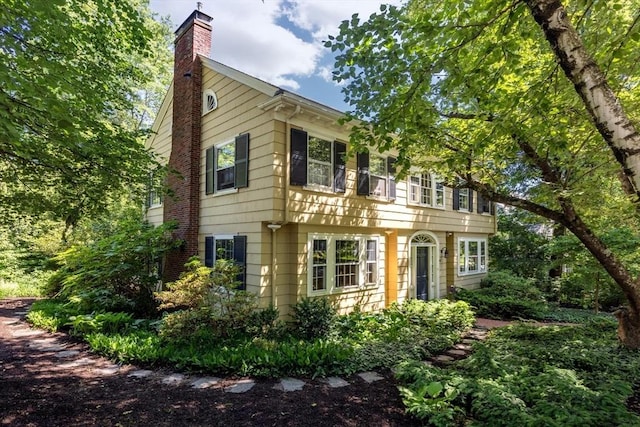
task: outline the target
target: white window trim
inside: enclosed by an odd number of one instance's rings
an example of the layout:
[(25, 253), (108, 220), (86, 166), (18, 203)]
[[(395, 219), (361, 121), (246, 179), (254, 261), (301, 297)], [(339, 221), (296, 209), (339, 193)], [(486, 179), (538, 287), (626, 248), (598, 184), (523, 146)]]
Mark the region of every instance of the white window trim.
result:
[[(440, 205), (433, 203), (437, 198), (436, 196), (437, 192), (437, 184), (442, 181), (439, 180), (437, 175), (428, 172), (412, 171), (407, 178), (407, 205), (425, 207), (436, 209), (445, 210), (446, 202), (446, 186), (442, 185), (442, 204)], [(413, 185), (411, 182), (411, 177), (420, 177), (424, 174), (429, 175), (431, 183), (432, 199), (432, 204), (423, 203), (420, 201), (413, 201), (411, 198), (411, 192)], [(421, 185), (417, 187), (419, 191), (423, 188)], [(421, 199), (421, 194), (418, 194), (418, 198)]]
[[(203, 116), (217, 109), (218, 107), (218, 101), (217, 96), (213, 90), (211, 89), (207, 89), (203, 91), (202, 100), (202, 116)], [(208, 98), (210, 96), (212, 96), (214, 100), (215, 105), (213, 108), (209, 109)]]
[[(467, 276), (481, 274), (485, 274), (488, 270), (488, 240), (485, 238), (474, 238), (462, 237), (458, 239), (456, 251), (457, 269), (458, 276)], [(478, 271), (468, 271), (469, 255), (469, 243), (474, 242), (478, 243)], [(460, 268), (460, 250), (461, 244), (464, 244), (464, 250), (465, 256), (463, 270), (462, 272)], [(483, 253), (482, 248), (484, 245), (484, 263), (481, 262)]]
[[(384, 272), (381, 257), (381, 236), (377, 235), (353, 235), (310, 233), (307, 239), (307, 296), (318, 296), (345, 293), (359, 291), (365, 289), (374, 289), (384, 283)], [(335, 286), (335, 271), (336, 267), (335, 256), (335, 242), (338, 240), (356, 240), (359, 242), (358, 267), (358, 286), (340, 287)], [(326, 289), (315, 291), (313, 289), (313, 240), (327, 240), (326, 279)], [(375, 283), (366, 283), (366, 270), (367, 266), (366, 251), (366, 240), (375, 240), (377, 256), (376, 262), (378, 269)]]

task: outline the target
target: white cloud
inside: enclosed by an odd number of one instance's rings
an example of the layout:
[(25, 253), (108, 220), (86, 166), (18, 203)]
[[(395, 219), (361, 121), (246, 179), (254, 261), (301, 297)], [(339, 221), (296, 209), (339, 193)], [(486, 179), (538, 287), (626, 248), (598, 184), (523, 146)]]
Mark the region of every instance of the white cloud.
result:
[[(203, 0), (203, 11), (213, 17), (212, 58), (218, 61), (276, 85), (286, 87), (296, 91), (300, 89), (299, 78), (317, 75), (326, 81), (331, 82), (331, 70), (328, 65), (330, 53), (322, 44), (329, 34), (335, 35), (342, 20), (349, 19), (353, 13), (359, 12), (364, 20), (379, 8), (381, 1), (377, 0), (263, 0)], [(150, 0), (151, 9), (162, 16), (170, 15), (175, 28), (191, 14), (197, 2), (191, 0)], [(397, 3), (401, 0), (392, 0)]]

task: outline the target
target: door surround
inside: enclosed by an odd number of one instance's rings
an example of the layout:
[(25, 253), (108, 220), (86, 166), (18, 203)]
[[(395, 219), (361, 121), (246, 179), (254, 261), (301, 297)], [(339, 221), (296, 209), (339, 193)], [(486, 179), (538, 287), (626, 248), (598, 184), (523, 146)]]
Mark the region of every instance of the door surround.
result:
[(410, 237), (409, 268), (409, 294), (410, 298), (417, 298), (417, 283), (416, 275), (417, 269), (416, 264), (417, 260), (416, 251), (416, 247), (429, 247), (428, 256), (428, 268), (427, 266), (428, 275), (427, 294), (429, 299), (440, 299), (440, 244), (436, 235), (431, 232), (425, 230), (416, 232)]

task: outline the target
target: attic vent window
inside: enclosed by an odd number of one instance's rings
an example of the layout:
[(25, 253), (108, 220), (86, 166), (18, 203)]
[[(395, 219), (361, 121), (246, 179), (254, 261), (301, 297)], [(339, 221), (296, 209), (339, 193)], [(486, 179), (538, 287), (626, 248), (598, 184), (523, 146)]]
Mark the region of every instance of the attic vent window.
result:
[(208, 113), (216, 109), (218, 105), (217, 97), (214, 91), (210, 89), (206, 89), (203, 94), (203, 115)]

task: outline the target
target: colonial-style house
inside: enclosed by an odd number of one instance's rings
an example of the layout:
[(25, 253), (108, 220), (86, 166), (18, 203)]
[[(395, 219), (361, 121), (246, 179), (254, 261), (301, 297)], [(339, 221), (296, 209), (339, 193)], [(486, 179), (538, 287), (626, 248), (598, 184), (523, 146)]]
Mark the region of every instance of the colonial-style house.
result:
[(220, 257), (235, 260), (242, 268), (242, 287), (258, 295), (263, 306), (273, 304), (284, 313), (302, 297), (329, 296), (344, 311), (358, 304), (363, 310), (376, 310), (409, 298), (430, 299), (444, 298), (451, 287), (475, 288), (486, 274), (489, 259), (487, 238), (497, 230), (491, 203), (470, 190), (447, 188), (430, 171), (414, 170), (406, 180), (395, 180), (393, 155), (372, 150), (347, 159), (349, 128), (336, 122), (343, 113), (253, 77), (208, 58), (211, 48), (211, 17), (197, 10), (176, 31), (174, 80), (159, 111), (147, 147), (165, 161), (174, 172), (168, 178), (171, 197), (151, 197), (146, 219), (155, 224), (174, 219), (180, 224), (175, 236), (185, 244), (165, 259), (165, 278), (175, 280), (187, 259), (196, 254), (209, 267)]

